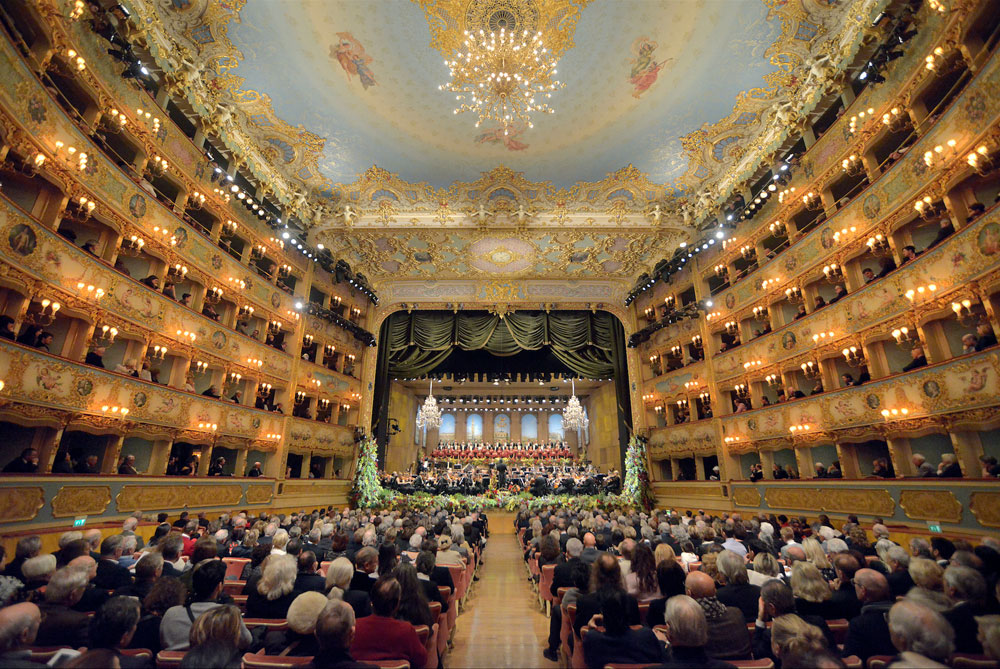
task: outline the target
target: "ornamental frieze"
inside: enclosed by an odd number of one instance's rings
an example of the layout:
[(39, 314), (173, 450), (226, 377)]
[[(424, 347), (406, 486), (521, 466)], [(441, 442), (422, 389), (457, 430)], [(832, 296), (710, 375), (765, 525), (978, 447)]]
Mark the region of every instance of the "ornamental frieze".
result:
[(747, 487), (733, 487), (731, 496), (733, 501), (736, 505), (750, 507), (759, 507), (762, 499), (760, 492), (757, 488)]
[(246, 500), (248, 504), (262, 504), (270, 502), (273, 496), (273, 485), (261, 485), (255, 484), (247, 486), (246, 495)]
[(962, 521), (962, 505), (955, 497), (951, 491), (945, 490), (918, 490), (902, 489), (899, 494), (899, 504), (908, 518), (915, 520), (938, 521), (956, 524)]
[(895, 514), (895, 502), (887, 489), (824, 489), (821, 496), (812, 488), (802, 488), (770, 487), (765, 490), (765, 501), (770, 509), (801, 509), (813, 511), (849, 513), (861, 513), (866, 515), (891, 516)]
[(1000, 527), (1000, 492), (974, 492), (970, 497), (970, 509), (980, 524), (985, 526), (994, 527)]
[(50, 502), (53, 517), (58, 518), (85, 515), (100, 515), (104, 513), (111, 500), (110, 486), (75, 486), (67, 485), (60, 488), (57, 494)]
[(0, 487), (0, 508), (4, 509), (3, 518), (6, 523), (14, 522), (29, 521), (35, 518), (45, 502), (44, 492), (41, 487)]

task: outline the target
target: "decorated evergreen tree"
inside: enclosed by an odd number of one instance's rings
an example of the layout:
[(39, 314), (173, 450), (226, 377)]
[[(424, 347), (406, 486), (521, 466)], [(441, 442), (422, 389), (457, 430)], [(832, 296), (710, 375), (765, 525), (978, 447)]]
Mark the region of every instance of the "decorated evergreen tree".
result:
[(360, 445), (355, 477), (350, 496), (350, 502), (356, 508), (369, 508), (378, 506), (395, 495), (383, 488), (378, 478), (377, 453), (377, 444), (371, 437), (365, 437)]
[(623, 495), (627, 500), (648, 510), (652, 508), (654, 504), (647, 467), (645, 441), (633, 435), (629, 443), (626, 455)]

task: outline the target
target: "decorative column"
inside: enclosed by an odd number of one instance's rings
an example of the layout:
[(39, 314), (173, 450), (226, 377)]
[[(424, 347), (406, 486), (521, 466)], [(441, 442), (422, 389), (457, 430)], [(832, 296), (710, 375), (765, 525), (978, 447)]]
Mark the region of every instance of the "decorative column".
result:
[(101, 474), (116, 474), (124, 439), (124, 434), (119, 435), (108, 435), (101, 470)]
[(811, 454), (811, 447), (804, 445), (794, 445), (793, 448), (795, 455), (796, 465), (799, 471), (799, 475), (801, 479), (810, 479), (815, 478), (815, 469)]
[(243, 477), (246, 471), (246, 466), (249, 448), (249, 444), (244, 448), (238, 449), (234, 466), (234, 477)]
[(887, 447), (896, 477), (900, 478), (917, 475), (911, 459), (912, 455), (912, 448), (909, 439), (900, 437), (892, 437), (886, 436)]
[(843, 478), (848, 478), (855, 479), (862, 478), (856, 450), (852, 444), (837, 442), (836, 447), (837, 454)]
[(979, 433), (968, 431), (949, 431), (954, 452), (962, 470), (963, 476), (968, 477), (979, 477), (981, 473), (981, 467), (978, 459), (983, 453), (983, 447)]
[(538, 419), (538, 442), (543, 444), (547, 442), (549, 437), (548, 431), (549, 423), (549, 413), (546, 411), (542, 411), (537, 413)]
[(521, 422), (522, 412), (518, 411), (514, 411), (510, 413), (511, 427), (510, 429), (511, 433), (510, 441), (517, 442), (521, 440)]
[(170, 453), (173, 443), (173, 439), (158, 439), (153, 441), (148, 468), (145, 473), (149, 475), (156, 475), (160, 476), (165, 475)]
[(761, 451), (760, 456), (762, 468), (763, 478), (769, 480), (773, 480), (774, 476), (773, 467), (775, 463), (774, 452), (769, 450), (765, 451)]

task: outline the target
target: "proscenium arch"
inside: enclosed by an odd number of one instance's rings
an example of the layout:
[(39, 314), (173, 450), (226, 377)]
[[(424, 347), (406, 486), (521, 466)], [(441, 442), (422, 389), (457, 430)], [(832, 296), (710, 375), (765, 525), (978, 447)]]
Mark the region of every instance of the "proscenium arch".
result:
[[(623, 318), (628, 312), (618, 313), (619, 309), (597, 309), (588, 304), (586, 309), (574, 309), (572, 304), (561, 305), (557, 311), (579, 312), (588, 311), (594, 314), (605, 314), (612, 317), (612, 328), (611, 363), (614, 370), (612, 374), (616, 398), (619, 451), (619, 464), (623, 471), (627, 444), (634, 431), (643, 428), (637, 382), (631, 379), (639, 379), (639, 366), (637, 350), (625, 346), (627, 333), (635, 328), (635, 324), (628, 325)], [(379, 326), (378, 346), (369, 354), (366, 366), (365, 380), (371, 398), (365, 412), (378, 446), (378, 462), (385, 462), (388, 430), (390, 376), (389, 372), (390, 362), (389, 329), (392, 315), (403, 311), (414, 313), (416, 305), (399, 304), (391, 308), (383, 308), (375, 318)], [(485, 309), (479, 305), (470, 305), (470, 309), (456, 310), (450, 303), (447, 310), (456, 315), (462, 312), (481, 312)], [(525, 305), (524, 309), (514, 311), (540, 312), (538, 305)], [(435, 309), (429, 305), (424, 311), (447, 311), (440, 308)], [(547, 342), (540, 350), (549, 349), (551, 345)], [(425, 373), (433, 373), (433, 366)], [(438, 307), (446, 305), (432, 305)]]

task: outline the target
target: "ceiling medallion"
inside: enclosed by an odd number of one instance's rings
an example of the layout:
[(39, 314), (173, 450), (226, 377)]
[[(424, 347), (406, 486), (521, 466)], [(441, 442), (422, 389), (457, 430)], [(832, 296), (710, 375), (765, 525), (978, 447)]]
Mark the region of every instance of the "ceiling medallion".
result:
[(537, 22), (538, 12), (533, 3), (472, 3), (466, 18), (466, 24), (471, 30), (464, 31), (464, 44), (458, 48), (453, 58), (444, 60), (450, 71), (451, 80), (438, 88), (455, 94), (459, 105), (453, 113), (473, 112), (477, 117), (476, 128), (485, 122), (495, 125), (508, 135), (513, 126), (522, 124), (532, 129), (531, 113), (555, 113), (547, 102), (553, 91), (563, 89), (564, 84), (555, 78), (558, 58), (546, 45), (541, 31), (532, 31)]

